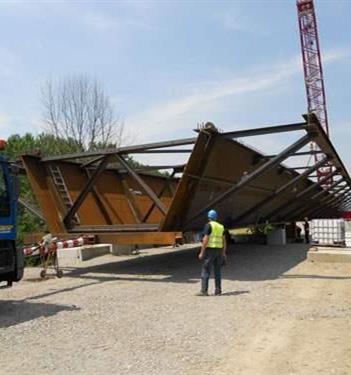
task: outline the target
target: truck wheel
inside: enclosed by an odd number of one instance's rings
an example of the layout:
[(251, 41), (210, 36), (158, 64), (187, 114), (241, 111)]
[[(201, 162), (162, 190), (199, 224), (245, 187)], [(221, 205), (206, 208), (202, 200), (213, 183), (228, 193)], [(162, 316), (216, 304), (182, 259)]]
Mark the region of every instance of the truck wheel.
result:
[(11, 280), (7, 280), (7, 287), (12, 287), (13, 283), (13, 281)]
[(23, 249), (18, 248), (17, 250), (16, 246), (14, 241), (12, 244), (13, 251), (15, 256), (15, 268), (13, 274), (12, 280), (16, 282), (20, 281), (23, 277), (24, 271), (24, 256)]

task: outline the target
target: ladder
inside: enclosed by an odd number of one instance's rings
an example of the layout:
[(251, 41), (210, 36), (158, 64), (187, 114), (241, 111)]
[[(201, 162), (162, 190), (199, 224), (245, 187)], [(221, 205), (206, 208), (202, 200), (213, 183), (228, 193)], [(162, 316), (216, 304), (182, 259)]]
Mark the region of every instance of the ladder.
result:
[[(49, 167), (52, 177), (54, 183), (56, 187), (58, 193), (63, 202), (65, 207), (67, 210), (67, 212), (72, 208), (73, 204), (73, 202), (70, 195), (64, 180), (63, 176), (59, 167), (57, 164), (50, 164)], [(79, 218), (77, 214), (75, 214), (72, 220), (75, 224), (80, 224), (80, 222)]]

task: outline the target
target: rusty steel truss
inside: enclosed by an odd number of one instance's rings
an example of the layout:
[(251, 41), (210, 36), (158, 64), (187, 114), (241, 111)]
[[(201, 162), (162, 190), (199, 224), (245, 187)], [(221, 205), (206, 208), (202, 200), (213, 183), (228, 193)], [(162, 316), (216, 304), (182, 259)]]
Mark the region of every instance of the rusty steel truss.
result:
[[(200, 230), (206, 220), (206, 212), (212, 208), (218, 211), (220, 219), (228, 228), (268, 222), (287, 222), (316, 217), (334, 217), (351, 205), (351, 180), (345, 167), (315, 115), (304, 115), (304, 121), (299, 123), (220, 133), (211, 123), (198, 130), (197, 137), (89, 152), (50, 157), (24, 155), (22, 159), (33, 190), (51, 233), (71, 235), (86, 233), (94, 233), (111, 242), (132, 243), (172, 243), (177, 232)], [(299, 138), (276, 155), (263, 154), (240, 142), (239, 138), (290, 132), (302, 133)], [(133, 167), (130, 156), (138, 154), (158, 154), (160, 159), (164, 154), (175, 154), (180, 153), (190, 154), (186, 164)], [(310, 155), (319, 152), (319, 162), (312, 166), (304, 165), (293, 168), (281, 164), (290, 158)], [(330, 173), (319, 180), (315, 179), (317, 169), (326, 165), (331, 165)], [(304, 147), (312, 141), (320, 147), (318, 151), (303, 151)], [(151, 172), (169, 170), (168, 175)]]

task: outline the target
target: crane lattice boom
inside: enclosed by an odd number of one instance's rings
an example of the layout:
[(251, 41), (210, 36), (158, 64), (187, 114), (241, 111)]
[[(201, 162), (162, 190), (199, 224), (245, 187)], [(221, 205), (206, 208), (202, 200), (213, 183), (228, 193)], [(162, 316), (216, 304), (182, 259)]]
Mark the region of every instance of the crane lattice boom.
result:
[[(313, 0), (297, 0), (298, 21), (299, 25), (300, 33), (302, 55), (307, 101), (307, 111), (315, 113), (327, 135), (329, 136), (329, 130), (325, 91), (324, 84), (319, 41), (318, 34), (316, 17)], [(331, 171), (329, 166), (317, 170), (318, 181)], [(314, 154), (315, 163), (317, 163), (322, 156)], [(316, 150), (316, 145), (312, 142), (311, 149)]]

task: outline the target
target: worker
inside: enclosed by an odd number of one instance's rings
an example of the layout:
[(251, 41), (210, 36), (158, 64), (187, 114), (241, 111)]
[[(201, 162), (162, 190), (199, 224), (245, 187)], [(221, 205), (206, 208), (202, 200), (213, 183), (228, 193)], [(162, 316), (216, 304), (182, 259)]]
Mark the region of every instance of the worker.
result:
[(305, 217), (303, 227), (304, 225), (305, 238), (305, 242), (306, 244), (310, 243), (309, 228), (309, 224), (308, 219), (309, 218)]
[(296, 242), (300, 243), (301, 242), (302, 242), (301, 238), (301, 234), (302, 230), (300, 226), (297, 223), (295, 229), (295, 234)]
[(202, 243), (201, 249), (198, 258), (203, 262), (201, 276), (201, 291), (196, 295), (203, 296), (208, 296), (208, 287), (211, 270), (213, 267), (215, 280), (215, 295), (219, 295), (222, 293), (221, 282), (221, 266), (225, 264), (226, 260), (226, 247), (225, 230), (224, 226), (217, 221), (218, 216), (215, 210), (211, 209), (208, 213), (208, 222), (204, 227)]

